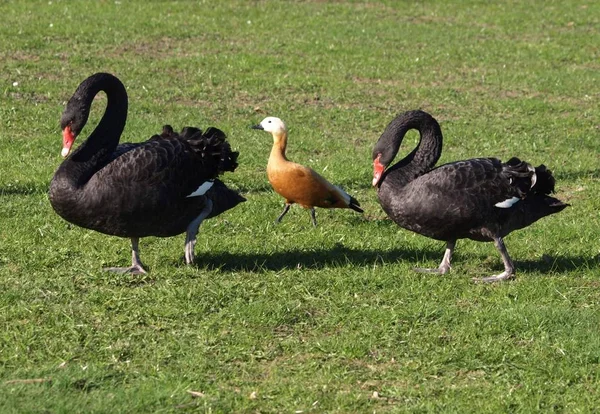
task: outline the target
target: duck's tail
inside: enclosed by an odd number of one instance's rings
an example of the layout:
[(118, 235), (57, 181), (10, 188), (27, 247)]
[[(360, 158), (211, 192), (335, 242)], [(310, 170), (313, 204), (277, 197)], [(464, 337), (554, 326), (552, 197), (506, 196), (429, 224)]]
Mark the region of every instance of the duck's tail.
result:
[(364, 210), (360, 206), (359, 202), (355, 198), (351, 196), (345, 191), (337, 185), (327, 184), (339, 195), (336, 197), (339, 201), (339, 203), (336, 207), (342, 208), (346, 207), (360, 213), (364, 213)]
[(359, 213), (364, 213), (364, 210), (361, 208), (359, 203), (354, 197), (350, 196), (350, 202), (348, 206), (351, 209)]

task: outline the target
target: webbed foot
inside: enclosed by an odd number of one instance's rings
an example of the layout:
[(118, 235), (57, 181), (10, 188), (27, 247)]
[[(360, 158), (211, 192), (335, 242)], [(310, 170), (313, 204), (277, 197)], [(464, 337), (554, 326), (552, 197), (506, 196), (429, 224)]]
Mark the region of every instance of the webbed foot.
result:
[(505, 271), (500, 274), (487, 277), (479, 278), (473, 278), (472, 280), (477, 283), (492, 283), (511, 279), (515, 277), (515, 275), (514, 271), (508, 272), (510, 271)]
[(145, 269), (140, 264), (136, 265), (132, 265), (131, 267), (106, 267), (102, 269), (105, 271), (121, 274), (129, 274), (136, 275), (145, 274), (147, 273)]

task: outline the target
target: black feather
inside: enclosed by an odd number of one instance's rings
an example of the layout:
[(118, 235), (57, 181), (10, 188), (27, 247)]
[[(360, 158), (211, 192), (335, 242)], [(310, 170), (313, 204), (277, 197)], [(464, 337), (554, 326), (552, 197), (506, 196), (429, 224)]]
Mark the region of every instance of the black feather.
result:
[(49, 197), (53, 208), (64, 219), (79, 226), (112, 235), (133, 238), (148, 236), (172, 236), (186, 231), (212, 205), (211, 216), (217, 215), (245, 200), (236, 192), (229, 189), (220, 181), (203, 196), (187, 197), (208, 180), (213, 180), (225, 171), (234, 171), (237, 166), (238, 152), (232, 151), (224, 133), (216, 128), (210, 128), (203, 134), (199, 128), (185, 127), (181, 134), (177, 134), (170, 125), (164, 125), (161, 133), (144, 142), (118, 144), (125, 125), (127, 114), (127, 95), (123, 84), (111, 74), (96, 74), (85, 80), (69, 101), (61, 119), (62, 128), (70, 126), (74, 132), (80, 131), (86, 123), (94, 95), (104, 90), (109, 98), (105, 114), (90, 136), (58, 168), (50, 185)]
[[(376, 182), (380, 203), (387, 214), (400, 226), (431, 238), (446, 241), (452, 246), (457, 239), (468, 238), (480, 241), (496, 241), (505, 263), (505, 277), (510, 277), (513, 270), (501, 238), (513, 231), (529, 225), (541, 218), (560, 211), (568, 205), (549, 196), (554, 190), (555, 181), (550, 171), (544, 165), (534, 168), (531, 164), (514, 157), (503, 163), (495, 158), (478, 158), (449, 163), (434, 168), (442, 150), (442, 132), (436, 120), (424, 111), (411, 111), (398, 115), (388, 126), (374, 147), (373, 156), (374, 168), (388, 167), (396, 155), (407, 130), (414, 128), (420, 132), (421, 138), (418, 146), (406, 157), (387, 169)], [(439, 266), (446, 272), (449, 267), (449, 261)], [(504, 204), (509, 200), (516, 202)]]

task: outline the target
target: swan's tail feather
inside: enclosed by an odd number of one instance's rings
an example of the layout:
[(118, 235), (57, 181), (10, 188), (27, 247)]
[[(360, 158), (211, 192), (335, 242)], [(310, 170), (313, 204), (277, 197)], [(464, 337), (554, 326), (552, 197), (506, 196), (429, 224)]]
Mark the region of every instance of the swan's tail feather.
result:
[(514, 157), (504, 164), (504, 171), (508, 176), (511, 181), (512, 185), (516, 188), (520, 198), (524, 198), (528, 194), (548, 195), (554, 193), (555, 181), (551, 171), (543, 164), (534, 168), (531, 164)]
[(210, 127), (204, 132), (199, 128), (188, 126), (183, 128), (179, 134), (175, 132), (170, 125), (164, 125), (160, 135), (155, 135), (150, 139), (167, 139), (172, 138), (185, 140), (191, 147), (193, 151), (204, 159), (210, 158), (216, 165), (217, 175), (227, 171), (233, 172), (238, 166), (237, 160), (239, 152), (231, 150), (230, 144), (226, 140), (226, 134), (222, 131), (214, 127)]
[(535, 185), (537, 180), (536, 171), (529, 163), (522, 161), (517, 157), (513, 157), (506, 162), (503, 166), (503, 172), (508, 178), (511, 184), (517, 191), (519, 198), (524, 198), (531, 190)]
[(174, 131), (171, 125), (165, 124), (167, 125), (163, 125), (161, 134), (156, 134), (150, 137), (151, 138), (147, 141), (166, 139), (175, 138), (179, 137), (178, 136)]
[(232, 172), (238, 167), (237, 159), (239, 155), (239, 152), (231, 150), (230, 144), (226, 140), (226, 134), (217, 128), (210, 127), (204, 132), (203, 137), (207, 142), (205, 151), (215, 157), (218, 157), (218, 168), (219, 172), (223, 172), (228, 171)]
[(533, 192), (539, 194), (549, 194), (554, 193), (555, 181), (551, 171), (549, 170), (543, 164), (535, 168), (535, 172), (537, 177), (536, 183), (532, 189)]
[(535, 168), (535, 171), (537, 179), (535, 184), (532, 189), (532, 193), (538, 198), (541, 199), (544, 206), (541, 210), (550, 214), (557, 213), (570, 205), (556, 198), (549, 196), (551, 194), (555, 192), (555, 180), (551, 171), (547, 169), (543, 164)]
[(501, 233), (504, 236), (515, 230), (527, 227), (541, 218), (558, 213), (570, 205), (551, 196), (540, 194), (533, 194), (515, 205), (516, 211), (509, 215), (506, 221), (503, 223)]
[(204, 158), (209, 157), (217, 163), (217, 170), (219, 174), (228, 171), (233, 172), (238, 166), (237, 160), (239, 152), (231, 150), (231, 146), (226, 139), (226, 134), (222, 131), (214, 127), (210, 127), (204, 132), (198, 128), (192, 127), (184, 127), (179, 135), (189, 143), (197, 154)]
[(512, 185), (517, 191), (522, 200), (516, 203), (507, 219), (502, 226), (502, 234), (506, 235), (515, 230), (526, 227), (538, 220), (546, 216), (558, 213), (570, 205), (548, 195), (554, 192), (555, 180), (550, 171), (543, 164), (535, 168), (529, 164), (516, 158), (511, 158), (504, 166), (504, 171), (507, 173)]
[(181, 131), (179, 135), (183, 138), (187, 140), (194, 138), (196, 136), (201, 136), (202, 134), (202, 130), (198, 128), (187, 126), (189, 127), (184, 127)]
[(173, 129), (172, 126), (167, 124), (168, 125), (164, 125), (162, 131), (160, 135), (163, 138), (169, 138), (174, 136), (175, 134)]
[(206, 195), (213, 203), (213, 207), (210, 214), (207, 218), (210, 218), (218, 215), (234, 207), (240, 203), (244, 202), (247, 200), (236, 191), (228, 188), (219, 180), (215, 178), (214, 185), (207, 191)]

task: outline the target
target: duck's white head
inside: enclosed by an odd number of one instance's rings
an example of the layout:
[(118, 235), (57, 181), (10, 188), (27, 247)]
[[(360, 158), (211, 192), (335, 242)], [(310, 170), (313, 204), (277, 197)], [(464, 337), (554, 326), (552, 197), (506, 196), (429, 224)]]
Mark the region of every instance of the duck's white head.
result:
[(281, 135), (287, 133), (286, 127), (283, 121), (276, 117), (267, 117), (262, 120), (259, 124), (252, 127), (254, 129), (258, 129), (266, 131), (271, 133), (275, 135)]

